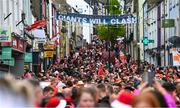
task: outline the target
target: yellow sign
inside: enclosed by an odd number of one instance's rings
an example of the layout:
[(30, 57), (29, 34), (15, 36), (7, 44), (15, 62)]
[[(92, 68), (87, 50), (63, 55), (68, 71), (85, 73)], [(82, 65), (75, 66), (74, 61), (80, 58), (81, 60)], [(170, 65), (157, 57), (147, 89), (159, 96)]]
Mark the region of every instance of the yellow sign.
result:
[(45, 51), (44, 54), (44, 58), (53, 57), (54, 53), (54, 51)]
[(43, 46), (43, 49), (46, 50), (54, 50), (54, 45), (50, 44), (47, 44)]

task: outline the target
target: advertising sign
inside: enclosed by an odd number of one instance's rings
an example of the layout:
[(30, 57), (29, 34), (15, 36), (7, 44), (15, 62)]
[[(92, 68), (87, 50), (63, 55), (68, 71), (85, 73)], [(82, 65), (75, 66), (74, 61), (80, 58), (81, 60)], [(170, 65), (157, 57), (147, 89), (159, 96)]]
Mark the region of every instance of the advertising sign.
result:
[(38, 38), (36, 42), (39, 44), (40, 43), (46, 43), (46, 38)]
[(12, 42), (12, 47), (16, 49), (18, 49), (18, 39), (15, 37), (13, 37)]
[(11, 28), (9, 27), (10, 28), (5, 29), (7, 28), (0, 28), (0, 42), (11, 42)]
[(44, 54), (44, 58), (53, 57), (54, 53), (54, 51), (45, 51)]
[(162, 21), (162, 27), (165, 28), (170, 28), (175, 26), (175, 20), (173, 19), (166, 19)]
[(21, 39), (19, 39), (18, 42), (18, 50), (22, 51), (23, 53), (24, 51), (24, 41)]
[(131, 15), (119, 15), (121, 16), (117, 15), (109, 16), (96, 15), (92, 15), (76, 14), (70, 13), (68, 14), (57, 14), (57, 20), (72, 22), (86, 23), (95, 24), (127, 24), (136, 23), (136, 18)]
[(54, 45), (50, 44), (47, 44), (43, 46), (43, 49), (47, 51), (48, 50), (54, 50)]

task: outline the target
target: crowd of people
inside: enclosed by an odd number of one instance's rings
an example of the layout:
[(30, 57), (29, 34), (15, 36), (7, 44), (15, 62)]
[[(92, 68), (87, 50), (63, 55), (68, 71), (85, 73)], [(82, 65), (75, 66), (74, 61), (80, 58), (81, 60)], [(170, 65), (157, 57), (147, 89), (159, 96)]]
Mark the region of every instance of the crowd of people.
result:
[[(112, 48), (110, 49), (107, 47), (108, 45), (101, 43), (98, 39), (93, 41), (93, 44), (87, 46), (82, 48), (78, 48), (74, 51), (70, 52), (70, 55), (65, 57), (59, 62), (50, 65), (46, 72), (41, 72), (37, 75), (31, 73), (33, 72), (27, 72), (23, 75), (23, 79), (16, 79), (10, 76), (5, 77), (0, 79), (0, 107), (10, 108), (15, 107), (41, 107), (64, 108), (86, 108), (101, 107), (124, 108), (130, 108), (135, 107), (139, 108), (152, 107), (160, 107), (175, 108), (179, 106), (180, 98), (180, 68), (171, 66), (167, 67), (156, 67), (152, 65), (142, 61), (139, 65), (137, 60), (136, 61), (122, 53), (122, 50), (125, 46), (121, 43), (114, 44)], [(49, 82), (49, 84), (42, 87), (41, 82)], [(107, 56), (110, 55), (110, 58)]]

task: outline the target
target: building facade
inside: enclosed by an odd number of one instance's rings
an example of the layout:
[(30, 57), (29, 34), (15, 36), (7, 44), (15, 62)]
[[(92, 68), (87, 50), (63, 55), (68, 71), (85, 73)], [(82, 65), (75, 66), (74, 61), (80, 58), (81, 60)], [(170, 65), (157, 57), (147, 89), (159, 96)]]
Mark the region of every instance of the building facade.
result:
[[(29, 0), (1, 0), (0, 3), (0, 26), (1, 32), (0, 36), (1, 38), (0, 43), (1, 49), (0, 47), (1, 53), (1, 62), (0, 67), (1, 75), (8, 72), (18, 76), (23, 74), (24, 72), (24, 65), (26, 61), (25, 57), (26, 55), (26, 49), (29, 41), (30, 42), (31, 40), (32, 39), (26, 40), (25, 37), (27, 34), (27, 32), (25, 36), (24, 24), (27, 23), (31, 24), (29, 23), (31, 23), (30, 19), (29, 21), (25, 20), (27, 17), (32, 19), (31, 15), (29, 13), (30, 8), (25, 8), (24, 3), (26, 2), (24, 1), (29, 2)], [(9, 56), (8, 57), (3, 55), (9, 54)], [(3, 36), (7, 37), (9, 38), (4, 38)]]
[[(138, 60), (138, 56), (140, 56), (139, 60), (144, 61), (146, 61), (155, 65), (162, 66), (173, 65), (173, 61), (172, 50), (173, 46), (172, 45), (169, 41), (170, 38), (174, 36), (180, 36), (179, 23), (180, 25), (179, 16), (179, 0), (178, 0), (129, 0), (125, 1), (125, 12), (129, 14), (131, 14), (137, 17), (138, 18), (137, 22), (139, 23), (137, 24), (130, 24), (126, 25), (126, 35), (127, 51), (134, 59)], [(175, 21), (174, 26), (168, 27), (163, 27), (163, 22), (169, 20), (169, 19)], [(151, 42), (146, 45), (145, 46), (143, 42), (144, 38), (148, 38)], [(131, 42), (129, 39), (132, 35), (133, 39)], [(138, 46), (140, 49), (140, 53), (136, 52), (138, 51)], [(136, 6), (138, 5), (138, 13), (136, 13), (137, 11), (136, 12), (137, 7)]]
[[(169, 38), (173, 37), (174, 36), (179, 36), (179, 1), (177, 0), (172, 1), (170, 0), (165, 0), (163, 1), (155, 2), (151, 4), (149, 4), (147, 13), (147, 17), (146, 24), (148, 31), (148, 38), (154, 40), (154, 43), (150, 43), (145, 49), (145, 54), (147, 59), (145, 60), (153, 64), (161, 66), (173, 65), (172, 46), (173, 45), (169, 42)], [(174, 20), (174, 26), (170, 27), (163, 27), (163, 24), (164, 20), (167, 20), (170, 19)], [(147, 1), (146, 3), (148, 3)]]

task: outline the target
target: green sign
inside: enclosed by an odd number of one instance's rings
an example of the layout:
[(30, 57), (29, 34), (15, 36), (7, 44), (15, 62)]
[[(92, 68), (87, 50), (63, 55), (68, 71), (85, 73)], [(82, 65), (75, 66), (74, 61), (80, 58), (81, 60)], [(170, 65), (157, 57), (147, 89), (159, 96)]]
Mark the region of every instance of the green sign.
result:
[(149, 43), (154, 43), (154, 40), (149, 40)]
[(12, 48), (8, 47), (2, 47), (2, 59), (6, 60), (10, 60), (12, 57)]
[(25, 62), (32, 62), (32, 53), (25, 53)]
[(1, 29), (3, 28), (0, 28), (0, 42), (11, 42), (11, 28), (3, 29), (5, 28)]
[(173, 19), (166, 19), (162, 21), (162, 27), (165, 28), (170, 28), (175, 26), (175, 20)]
[(0, 59), (2, 59), (3, 61), (3, 64), (10, 65), (10, 66), (14, 66), (15, 64), (15, 60), (12, 56), (12, 58), (8, 60), (3, 60), (2, 58), (2, 55), (0, 55)]
[(12, 66), (16, 65), (15, 64), (15, 60), (16, 59), (12, 58), (11, 59), (7, 61), (8, 60), (3, 61), (4, 63), (4, 64)]
[(144, 37), (143, 41), (144, 45), (148, 45), (149, 44), (149, 40), (148, 37)]
[(154, 40), (149, 40), (148, 37), (144, 37), (143, 41), (142, 41), (146, 47), (149, 43), (154, 43)]

